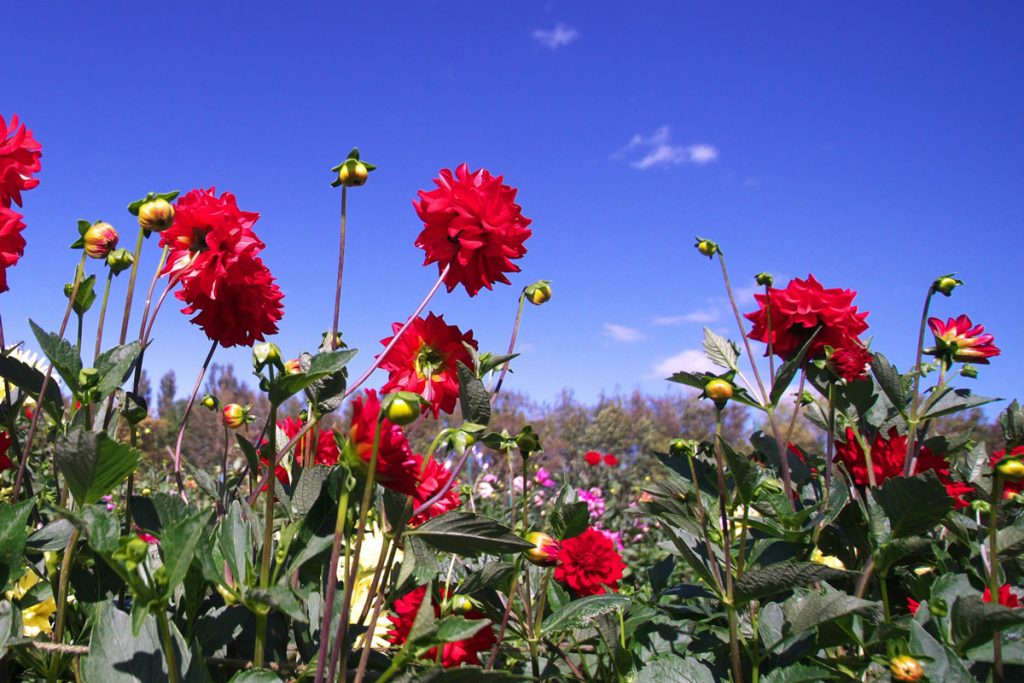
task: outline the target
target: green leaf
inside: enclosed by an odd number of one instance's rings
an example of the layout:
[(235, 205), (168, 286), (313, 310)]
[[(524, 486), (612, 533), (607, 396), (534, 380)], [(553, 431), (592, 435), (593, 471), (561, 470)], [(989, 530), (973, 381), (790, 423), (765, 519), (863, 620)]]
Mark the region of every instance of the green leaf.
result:
[(468, 620), (461, 616), (453, 615), (446, 617), (438, 622), (434, 640), (439, 643), (448, 643), (468, 639), (485, 627), (492, 623), (489, 619)]
[(236, 434), (236, 442), (245, 458), (249, 467), (250, 471), (258, 471), (259, 467), (259, 455), (254, 445), (240, 434)]
[(929, 539), (919, 536), (912, 536), (903, 538), (896, 538), (881, 545), (875, 554), (875, 569), (883, 574), (898, 561), (904, 557), (929, 547), (931, 543)]
[[(35, 398), (39, 396), (45, 377), (44, 372), (21, 361), (13, 356), (0, 353), (0, 376), (19, 388), (26, 394)], [(63, 413), (64, 405), (57, 382), (52, 380), (47, 383), (47, 390), (43, 402), (44, 410), (58, 420)]]
[(718, 435), (718, 441), (730, 471), (736, 484), (736, 489), (740, 498), (745, 505), (750, 505), (754, 499), (754, 493), (760, 481), (761, 468), (752, 463), (750, 457), (736, 452), (724, 437)]
[(737, 605), (786, 591), (791, 591), (796, 587), (833, 579), (842, 579), (851, 576), (849, 572), (833, 569), (823, 564), (808, 562), (772, 565), (765, 568), (748, 571), (734, 585), (734, 595)]
[(934, 639), (925, 629), (922, 625), (915, 620), (910, 622), (910, 651), (919, 656), (919, 661), (929, 681), (940, 681), (944, 683), (972, 683), (977, 679), (970, 674), (963, 664), (960, 657), (946, 646)]
[(514, 566), (506, 562), (487, 562), (477, 571), (468, 575), (464, 581), (459, 585), (458, 593), (465, 595), (473, 595), (485, 589), (497, 589), (505, 587), (514, 572)]
[(27, 521), (35, 502), (32, 498), (19, 503), (0, 506), (0, 594), (7, 589), (9, 583), (20, 577), (22, 557), (28, 538)]
[(872, 496), (884, 511), (889, 521), (893, 539), (923, 534), (934, 528), (953, 508), (953, 502), (933, 471), (929, 471), (915, 477), (893, 477), (887, 480), (879, 487), (872, 489)]
[(115, 347), (104, 352), (97, 358), (95, 366), (99, 374), (98, 395), (100, 399), (107, 397), (123, 384), (132, 370), (141, 349), (141, 342), (134, 341), (130, 343)]
[(543, 633), (567, 631), (587, 626), (596, 618), (602, 615), (628, 606), (631, 599), (627, 596), (616, 594), (602, 594), (589, 596), (572, 601), (556, 610), (543, 621)]
[(240, 671), (230, 678), (228, 683), (281, 683), (281, 679), (277, 675), (270, 671), (259, 669), (252, 669), (245, 671)]
[(231, 573), (234, 583), (245, 585), (248, 581), (250, 566), (250, 535), (248, 527), (243, 517), (240, 503), (236, 500), (232, 502), (220, 526), (218, 538), (221, 553), (225, 560)]
[(550, 515), (550, 523), (555, 537), (559, 540), (576, 537), (583, 533), (589, 526), (590, 518), (588, 505), (584, 500), (555, 506)]
[(463, 420), (485, 426), (489, 423), (491, 416), (490, 395), (482, 382), (472, 370), (460, 361), (457, 361), (457, 369), (459, 380), (459, 398)]
[(703, 348), (706, 356), (714, 364), (724, 368), (738, 372), (739, 370), (737, 363), (740, 353), (738, 345), (733, 341), (715, 333), (709, 328), (705, 326), (704, 331)]
[(5, 600), (0, 602), (0, 658), (5, 658), (10, 641), (21, 637), (23, 632), (20, 610), (9, 601)]
[(783, 363), (777, 372), (775, 381), (771, 388), (769, 399), (772, 406), (777, 406), (802, 366), (809, 350), (817, 335), (817, 330), (803, 344), (796, 355)]
[(167, 574), (167, 588), (164, 595), (169, 597), (184, 579), (194, 556), (198, 542), (208, 536), (204, 532), (213, 510), (203, 510), (165, 526), (160, 538), (160, 545)]
[(1024, 623), (1024, 609), (1012, 609), (996, 603), (986, 603), (978, 595), (962, 595), (954, 602), (952, 612), (952, 638), (958, 650), (962, 651), (972, 645), (976, 645), (988, 639), (997, 631), (1003, 631)]
[(257, 588), (249, 590), (247, 597), (256, 602), (268, 605), (286, 615), (295, 622), (307, 624), (308, 616), (300, 602), (290, 587), (286, 586), (272, 586), (267, 588)]
[(763, 683), (816, 683), (820, 681), (835, 680), (839, 675), (817, 666), (797, 663), (787, 666), (774, 669), (761, 679)]
[(709, 668), (697, 659), (678, 656), (662, 656), (650, 660), (638, 673), (634, 679), (635, 683), (664, 683), (670, 681), (674, 683), (715, 683), (715, 679)]
[(697, 550), (700, 546), (700, 541), (694, 536), (682, 530), (667, 525), (664, 530), (683, 558), (711, 590), (718, 592), (719, 588), (709, 567), (707, 560), (703, 553)]
[(31, 535), (28, 539), (26, 547), (31, 551), (37, 552), (50, 551), (64, 549), (74, 529), (74, 525), (69, 519), (61, 518), (51, 522)]
[(515, 535), (511, 529), (490, 518), (467, 512), (453, 511), (432, 519), (414, 529), (406, 531), (405, 536), (418, 538), (436, 549), (466, 557), (475, 557), (481, 554), (499, 555), (518, 552), (534, 547), (531, 543)]
[(892, 363), (881, 353), (875, 351), (871, 363), (871, 369), (882, 390), (897, 409), (903, 413), (909, 400), (900, 374)]
[(410, 671), (399, 678), (395, 679), (395, 683), (481, 683), (509, 683), (534, 680), (531, 677), (498, 670), (485, 670), (479, 667), (469, 666), (461, 666), (457, 668), (447, 669), (438, 667), (420, 671)]
[(317, 499), (330, 473), (330, 468), (322, 465), (315, 465), (311, 467), (303, 468), (292, 493), (291, 504), (293, 514), (297, 516), (303, 516), (311, 510)]
[(275, 377), (270, 387), (268, 398), (272, 404), (279, 405), (296, 393), (331, 375), (342, 371), (358, 352), (354, 349), (343, 349), (335, 351), (322, 353), (313, 356), (308, 371), (296, 374), (283, 374)]
[(43, 353), (71, 391), (78, 393), (78, 378), (82, 365), (78, 350), (67, 341), (55, 334), (46, 332), (31, 320), (30, 325)]
[(281, 577), (281, 581), (286, 582), (290, 580), (292, 574), (298, 570), (307, 562), (321, 555), (331, 548), (333, 541), (333, 536), (328, 535), (326, 536), (313, 536), (309, 540), (291, 563), (287, 573)]
[(69, 434), (59, 438), (55, 447), (55, 457), (62, 474), (77, 503), (82, 506), (94, 504), (116, 487), (134, 471), (140, 459), (139, 451), (125, 444), (116, 442), (104, 433), (86, 432), (80, 426)]
[(120, 528), (117, 518), (103, 506), (90, 505), (81, 510), (81, 517), (90, 547), (95, 551), (103, 555), (110, 555), (119, 548)]
[[(95, 287), (96, 275), (89, 275), (81, 280), (75, 296), (73, 307), (74, 312), (78, 315), (82, 315), (88, 311), (95, 301), (96, 297)], [(70, 298), (74, 286), (74, 282), (65, 284), (63, 289), (65, 297)]]
[(962, 411), (979, 407), (1003, 399), (975, 395), (968, 389), (953, 389), (946, 392), (930, 407), (927, 413), (922, 416), (922, 420), (930, 419), (953, 414)]
[(879, 603), (868, 601), (836, 591), (824, 593), (804, 593), (795, 595), (786, 600), (782, 607), (785, 618), (785, 632), (787, 636), (807, 631), (854, 613), (869, 615), (874, 615), (880, 611)]
[(998, 420), (1003, 432), (1006, 443), (1007, 451), (1015, 447), (1020, 445), (1024, 445), (1024, 409), (1016, 399), (999, 415)]

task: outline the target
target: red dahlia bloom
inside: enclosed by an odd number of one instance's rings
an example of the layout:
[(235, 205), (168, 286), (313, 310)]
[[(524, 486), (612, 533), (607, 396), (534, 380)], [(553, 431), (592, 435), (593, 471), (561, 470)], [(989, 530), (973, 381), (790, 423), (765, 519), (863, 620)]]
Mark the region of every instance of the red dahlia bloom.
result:
[(26, 243), (21, 233), (25, 226), (22, 220), (22, 216), (14, 211), (0, 205), (0, 293), (8, 291), (9, 287), (7, 282), (6, 269), (15, 265), (23, 254)]
[[(1003, 481), (1002, 498), (1007, 499), (1024, 492), (1024, 479), (1015, 481), (1005, 479), (1004, 477)], [(993, 453), (990, 457), (990, 466), (994, 468), (998, 462), (1006, 456), (1005, 449)], [(1024, 446), (1016, 446), (1010, 453), (1010, 457), (1014, 457), (1024, 460)]]
[(907, 603), (909, 612), (912, 616), (916, 615), (917, 611), (920, 607), (920, 602), (913, 599), (914, 598), (907, 597)]
[(848, 382), (864, 379), (867, 375), (867, 369), (872, 360), (872, 355), (856, 341), (846, 346), (835, 350), (827, 362), (835, 374)]
[(470, 296), (474, 296), (484, 287), (491, 289), (494, 282), (510, 283), (503, 273), (520, 271), (512, 261), (521, 257), (527, 252), (523, 244), (532, 233), (527, 227), (532, 221), (522, 215), (520, 206), (514, 202), (517, 190), (503, 183), (503, 176), (493, 177), (485, 168), (471, 173), (467, 164), (461, 164), (453, 175), (449, 169), (443, 169), (434, 181), (438, 189), (419, 191), (419, 201), (412, 202), (425, 226), (414, 244), (426, 252), (424, 265), (437, 262), (440, 273), (447, 264), (452, 265), (444, 281), (450, 293), (459, 283), (463, 285)]
[[(441, 663), (446, 668), (458, 667), (462, 664), (473, 665), (480, 665), (479, 653), (490, 651), (496, 641), (492, 626), (488, 624), (467, 639), (443, 644), (441, 654)], [(427, 587), (422, 585), (397, 600), (394, 606), (394, 614), (387, 615), (394, 628), (388, 632), (388, 639), (395, 645), (404, 644), (409, 635), (421, 605), (426, 595)], [(461, 615), (468, 620), (479, 620), (487, 618), (478, 610), (472, 609)], [(438, 649), (432, 648), (422, 658), (429, 660), (436, 660)], [(433, 605), (435, 617), (441, 617), (440, 605), (435, 600)]]
[[(887, 478), (902, 476), (907, 454), (907, 436), (899, 434), (895, 426), (889, 430), (887, 439), (880, 433), (876, 434), (874, 442), (870, 447), (873, 471), (876, 485), (881, 485)], [(935, 472), (940, 482), (944, 485), (956, 508), (961, 508), (969, 505), (963, 497), (974, 490), (969, 485), (953, 481), (950, 475), (949, 464), (944, 458), (932, 452), (922, 445), (913, 475), (930, 470)], [(853, 478), (856, 485), (863, 487), (870, 483), (865, 455), (853, 429), (846, 428), (846, 443), (836, 441), (836, 458), (842, 462)]]
[(990, 334), (984, 334), (984, 327), (980, 325), (973, 325), (968, 315), (961, 315), (956, 318), (949, 318), (945, 324), (939, 318), (929, 318), (928, 323), (935, 338), (935, 347), (924, 352), (942, 358), (948, 363), (957, 362), (988, 364), (988, 358), (999, 355), (1001, 351), (993, 343), (994, 337)]
[[(1010, 584), (1003, 584), (998, 591), (998, 604), (1011, 608), (1019, 608), (1022, 606), (1018, 596), (1012, 591)], [(983, 593), (983, 602), (992, 602), (992, 597), (990, 588), (986, 587)]]
[(0, 431), (0, 472), (4, 471), (8, 469), (13, 469), (14, 465), (6, 454), (12, 443), (12, 439), (9, 433), (5, 431)]
[(602, 456), (599, 452), (591, 450), (585, 453), (584, 458), (588, 465), (593, 466), (597, 466), (601, 461)]
[[(432, 458), (423, 467), (423, 456), (415, 454), (414, 457), (416, 469), (419, 474), (419, 482), (413, 497), (416, 508), (423, 505), (445, 487), (451, 478), (451, 473), (443, 464)], [(432, 518), (453, 510), (461, 506), (462, 500), (457, 485), (453, 485), (443, 496), (424, 512), (409, 520), (409, 526), (417, 526)]]
[(625, 564), (610, 539), (600, 532), (592, 528), (588, 528), (579, 536), (561, 541), (558, 553), (558, 563), (555, 569), (554, 578), (570, 587), (580, 596), (602, 594), (606, 592), (606, 586), (617, 592), (618, 580), (622, 577)]
[[(401, 493), (415, 496), (419, 482), (419, 471), (416, 460), (401, 427), (384, 418), (380, 422), (380, 437), (375, 478), (378, 483)], [(375, 390), (366, 390), (362, 395), (354, 400), (352, 406), (353, 410), (348, 442), (345, 447), (345, 454), (351, 464), (366, 473), (371, 459), (380, 411), (380, 402)]]
[[(332, 429), (325, 429), (319, 432), (312, 464), (329, 466), (337, 463), (339, 456), (339, 450)], [(292, 439), (304, 425), (301, 420), (289, 417), (277, 423), (277, 427), (285, 434), (288, 440)], [(295, 447), (296, 460), (299, 465), (306, 466), (304, 459), (306, 453), (311, 447), (311, 434), (307, 433), (298, 442)]]
[(610, 467), (614, 467), (618, 465), (619, 462), (617, 457), (613, 454), (605, 454), (604, 459), (605, 464)]
[[(457, 360), (472, 368), (472, 357), (465, 344), (475, 349), (479, 347), (471, 330), (464, 333), (456, 326), (445, 324), (443, 317), (430, 313), (425, 319), (421, 317), (416, 318), (384, 359), (380, 367), (389, 372), (389, 380), (381, 389), (382, 393), (405, 391), (421, 394), (430, 404), (434, 417), (438, 417), (440, 411), (453, 413), (459, 392), (459, 383), (457, 371)], [(397, 334), (403, 324), (395, 322), (392, 333)], [(393, 336), (380, 340), (385, 347), (392, 341)]]
[(39, 181), (31, 176), (41, 169), (41, 146), (33, 137), (32, 132), (19, 122), (17, 115), (12, 115), (10, 125), (0, 115), (0, 206), (9, 208), (13, 203), (22, 206), (21, 191), (32, 189), (38, 185)]
[[(744, 316), (754, 323), (750, 336), (765, 343), (771, 343), (774, 353), (785, 360), (793, 357), (816, 329), (820, 329), (815, 336), (808, 353), (808, 358), (822, 358), (826, 345), (836, 349), (847, 348), (858, 341), (858, 336), (868, 328), (865, 320), (867, 312), (859, 313), (856, 306), (851, 305), (857, 292), (837, 288), (826, 289), (810, 274), (806, 280), (793, 279), (785, 289), (769, 288), (767, 294), (754, 294), (760, 309)], [(768, 333), (768, 309), (770, 305), (771, 334)]]

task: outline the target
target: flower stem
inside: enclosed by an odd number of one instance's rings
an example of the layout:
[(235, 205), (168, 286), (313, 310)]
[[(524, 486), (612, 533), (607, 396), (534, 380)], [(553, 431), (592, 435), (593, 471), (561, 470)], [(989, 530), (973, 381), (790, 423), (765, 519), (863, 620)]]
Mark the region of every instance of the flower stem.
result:
[(917, 428), (918, 424), (917, 403), (919, 396), (919, 389), (921, 374), (921, 365), (925, 332), (931, 301), (935, 291), (931, 284), (926, 297), (920, 322), (914, 369), (914, 379), (910, 407), (911, 414), (908, 420), (907, 448), (903, 476), (910, 476), (915, 458)]
[[(519, 296), (517, 313), (507, 353), (510, 357), (513, 354), (522, 317), (526, 297), (525, 292)], [(499, 393), (510, 364), (511, 360), (509, 360), (504, 363), (503, 367), (491, 396), (492, 402)]]
[(340, 224), (339, 257), (332, 326), (329, 332), (331, 336), (329, 341), (331, 350), (337, 349), (337, 338), (339, 322), (340, 301), (345, 257), (346, 235), (347, 211), (347, 185), (342, 185), (341, 207)]
[(168, 618), (165, 609), (162, 608), (156, 611), (156, 616), (158, 629), (168, 668), (169, 679), (170, 683), (180, 683), (180, 673), (176, 655), (174, 649), (174, 643), (171, 633)]
[(187, 498), (184, 492), (184, 487), (181, 475), (181, 450), (186, 429), (195, 400), (203, 379), (219, 342), (214, 341), (207, 355), (184, 411), (177, 439), (173, 462), (175, 479), (180, 497), (187, 502)]
[[(260, 587), (264, 589), (268, 588), (270, 584), (270, 568), (272, 552), (275, 491), (277, 482), (274, 476), (274, 465), (268, 461), (269, 484), (265, 496), (264, 528), (261, 566), (260, 575)], [(257, 614), (256, 639), (254, 655), (254, 663), (257, 668), (262, 668), (265, 658), (265, 649), (267, 630), (267, 614)], [(272, 453), (275, 447), (276, 429), (268, 429), (268, 448)], [(276, 425), (277, 403), (272, 403), (270, 409), (270, 417), (269, 422)], [(271, 369), (271, 383), (273, 380), (273, 370)]]
[(144, 238), (144, 231), (140, 225), (133, 257), (133, 261), (130, 272), (128, 286), (125, 299), (125, 303), (119, 339), (119, 345), (124, 344), (127, 338), (127, 333), (130, 316), (135, 284), (140, 260), (141, 250)]
[(341, 540), (344, 534), (348, 510), (350, 493), (348, 487), (343, 485), (339, 500), (331, 556), (328, 567), (327, 582), (320, 633), (319, 651), (315, 682), (322, 683), (329, 653), (328, 647), (330, 639), (330, 626), (336, 592), (338, 567), (340, 556)]
[[(1002, 476), (997, 469), (993, 474), (993, 484), (990, 498), (991, 508), (989, 515), (988, 540), (989, 544), (989, 575), (988, 579), (990, 594), (990, 599), (994, 604), (998, 604), (999, 583), (998, 538), (998, 525), (999, 507), (1002, 497)], [(997, 683), (1003, 680), (1004, 672), (1001, 649), (1001, 632), (995, 632), (993, 636), (993, 657), (994, 663), (993, 680)]]
[(75, 526), (67, 543), (62, 561), (58, 586), (57, 609), (56, 620), (52, 638), (55, 643), (62, 643), (65, 625), (65, 616), (67, 601), (71, 567), (75, 550), (80, 536), (80, 530)]
[(730, 533), (726, 483), (724, 476), (725, 464), (721, 446), (722, 432), (722, 409), (716, 409), (716, 420), (715, 431), (716, 441), (714, 451), (716, 456), (719, 497), (720, 516), (724, 555), (724, 569), (726, 585), (726, 597), (725, 601), (728, 615), (730, 639), (730, 649), (734, 683), (743, 683), (743, 677), (740, 656), (737, 614), (734, 603), (734, 584), (731, 564), (732, 560), (732, 537)]
[[(52, 362), (44, 375), (44, 379), (38, 396), (36, 400), (36, 408), (33, 412), (23, 451), (11, 497), (12, 502), (18, 501), (21, 487), (24, 480), (27, 462), (30, 455), (40, 416), (43, 412), (44, 399), (53, 371)], [(81, 283), (86, 257), (84, 252), (76, 271), (68, 303), (58, 334), (60, 338), (64, 336), (70, 316)]]
[(100, 355), (105, 317), (113, 275), (113, 269), (108, 269), (108, 276), (106, 281), (98, 319), (96, 339), (93, 363), (94, 367), (99, 355)]

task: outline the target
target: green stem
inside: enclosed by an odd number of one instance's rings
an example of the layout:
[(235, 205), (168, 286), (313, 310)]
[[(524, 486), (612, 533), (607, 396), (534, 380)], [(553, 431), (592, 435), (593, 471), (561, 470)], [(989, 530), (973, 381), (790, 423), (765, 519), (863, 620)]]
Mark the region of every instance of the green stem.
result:
[[(997, 469), (993, 474), (993, 484), (990, 499), (991, 507), (989, 515), (988, 537), (989, 547), (989, 575), (988, 579), (990, 594), (990, 599), (993, 604), (999, 604), (999, 573), (1000, 567), (998, 559), (998, 520), (1003, 484), (1001, 475)], [(993, 636), (993, 657), (994, 663), (993, 680), (997, 683), (1003, 680), (1004, 672), (1001, 649), (1001, 632), (995, 632)]]
[(887, 623), (891, 618), (891, 611), (887, 583), (887, 572), (879, 572), (878, 578), (880, 593), (883, 605), (883, 611), (884, 619)]
[(124, 344), (127, 338), (127, 333), (131, 310), (136, 279), (140, 262), (141, 250), (144, 238), (144, 231), (140, 225), (133, 257), (133, 262), (131, 266), (123, 316), (119, 339), (119, 344)]
[(717, 465), (717, 475), (719, 494), (720, 517), (724, 555), (724, 569), (726, 584), (726, 597), (725, 601), (728, 614), (732, 668), (735, 683), (743, 683), (742, 666), (740, 656), (739, 636), (736, 609), (734, 603), (734, 582), (731, 565), (732, 559), (732, 538), (730, 533), (726, 483), (724, 478), (725, 464), (721, 446), (722, 432), (722, 409), (716, 409), (715, 442), (715, 453)]
[(80, 536), (80, 530), (75, 526), (66, 546), (60, 572), (57, 605), (56, 623), (53, 633), (53, 642), (62, 643), (65, 626), (65, 619), (71, 567), (75, 550)]
[(175, 655), (173, 637), (172, 639), (168, 618), (165, 609), (161, 608), (156, 613), (158, 628), (168, 668), (170, 683), (179, 683), (181, 679), (177, 658)]
[(336, 286), (336, 293), (333, 314), (333, 321), (331, 329), (328, 333), (332, 336), (328, 341), (332, 350), (337, 349), (337, 338), (339, 321), (340, 303), (345, 256), (347, 213), (347, 186), (343, 184), (342, 187), (339, 248), (339, 259)]
[[(260, 576), (260, 587), (266, 589), (270, 584), (270, 569), (272, 553), (275, 491), (277, 482), (272, 471), (265, 497), (264, 530)], [(265, 647), (267, 631), (267, 616), (264, 612), (256, 616), (256, 640), (254, 652), (254, 663), (257, 668), (262, 668), (265, 660)], [(268, 452), (275, 453), (276, 443), (276, 427), (268, 430)], [(276, 403), (271, 403), (269, 424), (276, 425), (276, 419), (278, 407)], [(274, 464), (268, 460), (268, 468), (274, 469)], [(271, 370), (271, 383), (273, 380), (273, 370)]]
[(113, 269), (108, 269), (108, 276), (105, 285), (98, 319), (96, 340), (93, 365), (95, 366), (96, 360), (100, 354), (101, 348), (105, 317), (109, 296), (113, 275)]
[(322, 682), (329, 654), (330, 627), (336, 593), (338, 565), (340, 560), (340, 549), (347, 519), (350, 494), (349, 487), (344, 484), (339, 500), (330, 561), (328, 567), (327, 586), (321, 623), (318, 660), (315, 681)]
[[(519, 296), (518, 308), (508, 349), (507, 355), (511, 356), (514, 351), (518, 332), (521, 322), (526, 297), (525, 292)], [(504, 364), (491, 397), (492, 402), (500, 391), (503, 382), (510, 365), (511, 360), (507, 360)]]
[(919, 395), (920, 380), (922, 373), (921, 365), (925, 332), (931, 300), (935, 292), (934, 284), (929, 287), (924, 305), (920, 323), (914, 368), (914, 380), (910, 405), (911, 415), (908, 422), (907, 448), (904, 469), (904, 476), (910, 476), (912, 465), (912, 456), (915, 452), (917, 424), (917, 403)]

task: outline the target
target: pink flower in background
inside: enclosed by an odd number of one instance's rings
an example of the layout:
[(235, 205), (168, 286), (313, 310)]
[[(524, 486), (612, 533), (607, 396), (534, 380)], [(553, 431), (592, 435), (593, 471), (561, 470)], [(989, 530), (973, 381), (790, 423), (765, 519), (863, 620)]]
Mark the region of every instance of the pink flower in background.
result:
[(621, 532), (614, 532), (603, 529), (598, 529), (598, 531), (611, 541), (617, 550), (623, 551), (622, 536)]
[(550, 477), (550, 473), (545, 467), (540, 467), (536, 473), (535, 478), (538, 484), (544, 487), (549, 488), (556, 486), (556, 482)]
[(599, 519), (604, 515), (605, 509), (605, 503), (601, 489), (596, 486), (588, 490), (580, 489), (577, 491), (579, 499), (587, 503), (591, 520), (595, 521)]

